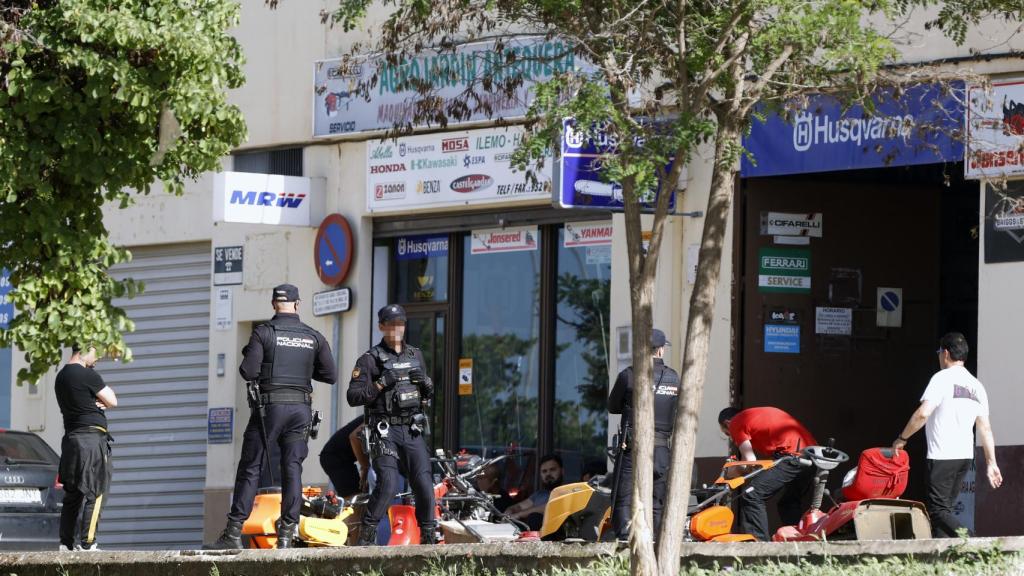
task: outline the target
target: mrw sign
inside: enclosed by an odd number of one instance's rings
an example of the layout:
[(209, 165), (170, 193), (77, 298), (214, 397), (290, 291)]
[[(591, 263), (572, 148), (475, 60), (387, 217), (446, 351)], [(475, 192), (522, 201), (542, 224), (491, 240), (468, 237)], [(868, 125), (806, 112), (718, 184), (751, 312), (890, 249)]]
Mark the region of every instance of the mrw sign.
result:
[(792, 249), (764, 247), (759, 252), (759, 273), (758, 281), (759, 291), (768, 292), (809, 293), (811, 286), (811, 260), (810, 251), (805, 249)]

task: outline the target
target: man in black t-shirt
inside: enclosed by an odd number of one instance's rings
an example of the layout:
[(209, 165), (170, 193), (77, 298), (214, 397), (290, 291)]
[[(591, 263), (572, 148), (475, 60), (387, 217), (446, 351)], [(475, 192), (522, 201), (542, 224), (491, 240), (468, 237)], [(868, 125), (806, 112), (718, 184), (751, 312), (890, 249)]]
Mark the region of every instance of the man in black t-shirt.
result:
[[(110, 454), (110, 442), (104, 410), (117, 406), (117, 400), (113, 391), (93, 369), (99, 357), (94, 347), (72, 347), (72, 357), (56, 376), (55, 391), (64, 422), (65, 435), (62, 440), (59, 473), (65, 492), (60, 524), (60, 550), (96, 550), (95, 537), (103, 501), (108, 491), (111, 477)], [(76, 539), (80, 539), (80, 547), (76, 547)]]

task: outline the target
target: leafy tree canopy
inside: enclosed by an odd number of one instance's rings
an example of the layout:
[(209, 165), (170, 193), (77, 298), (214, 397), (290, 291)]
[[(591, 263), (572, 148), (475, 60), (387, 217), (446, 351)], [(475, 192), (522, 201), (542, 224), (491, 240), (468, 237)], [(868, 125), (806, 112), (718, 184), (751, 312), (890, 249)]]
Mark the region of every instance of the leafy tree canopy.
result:
[(132, 191), (146, 194), (158, 179), (170, 193), (181, 194), (185, 179), (219, 168), (219, 159), (246, 138), (241, 112), (227, 102), (226, 92), (243, 84), (241, 48), (227, 31), (238, 23), (239, 6), (231, 0), (6, 0), (0, 8), (0, 263), (11, 271), (17, 317), (0, 336), (0, 344), (24, 350), (28, 367), (19, 372), (18, 381), (34, 381), (60, 360), (61, 347), (75, 343), (95, 345), (98, 350), (130, 360), (131, 354), (122, 337), (133, 325), (111, 299), (135, 294), (143, 287), (130, 279), (118, 280), (107, 274), (110, 266), (130, 259), (129, 251), (111, 245), (100, 208), (106, 203), (130, 205)]

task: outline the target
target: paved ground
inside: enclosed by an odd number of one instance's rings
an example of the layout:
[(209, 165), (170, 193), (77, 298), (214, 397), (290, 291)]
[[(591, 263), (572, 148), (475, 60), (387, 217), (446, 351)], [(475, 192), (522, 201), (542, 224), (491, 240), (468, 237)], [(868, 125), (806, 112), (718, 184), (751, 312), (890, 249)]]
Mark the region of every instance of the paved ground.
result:
[[(272, 550), (250, 550), (235, 552), (176, 551), (172, 552), (88, 552), (68, 553), (46, 552), (0, 554), (0, 575), (35, 576), (205, 576), (218, 575), (303, 576), (337, 575), (377, 570), (387, 575), (402, 575), (422, 569), (433, 563), (449, 564), (470, 561), (494, 569), (544, 570), (556, 566), (576, 566), (615, 554), (626, 554), (626, 549), (610, 544), (582, 545), (551, 543), (519, 543), (515, 544), (471, 544), (403, 547)], [(749, 543), (731, 544), (693, 543), (685, 544), (681, 555), (706, 566), (716, 561), (726, 565), (738, 558), (748, 563), (768, 559), (814, 558), (829, 555), (853, 559), (864, 556), (912, 555), (924, 558), (933, 557), (960, 542), (953, 539), (890, 542), (784, 543)], [(1005, 551), (1024, 552), (1024, 537), (993, 539), (971, 539), (967, 545), (982, 548), (997, 545)]]

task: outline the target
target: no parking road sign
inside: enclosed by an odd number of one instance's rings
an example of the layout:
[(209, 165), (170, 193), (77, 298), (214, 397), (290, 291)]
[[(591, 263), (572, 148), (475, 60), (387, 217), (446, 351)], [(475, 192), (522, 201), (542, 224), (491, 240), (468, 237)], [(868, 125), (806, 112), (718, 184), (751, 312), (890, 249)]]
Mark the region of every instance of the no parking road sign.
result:
[(902, 326), (903, 293), (901, 288), (879, 287), (877, 291), (876, 306), (877, 310), (876, 315), (876, 326), (883, 327), (898, 328)]
[(337, 285), (343, 282), (347, 276), (351, 265), (354, 249), (352, 233), (347, 221), (341, 214), (331, 214), (324, 219), (319, 228), (314, 245), (314, 253), (317, 274), (324, 284)]

